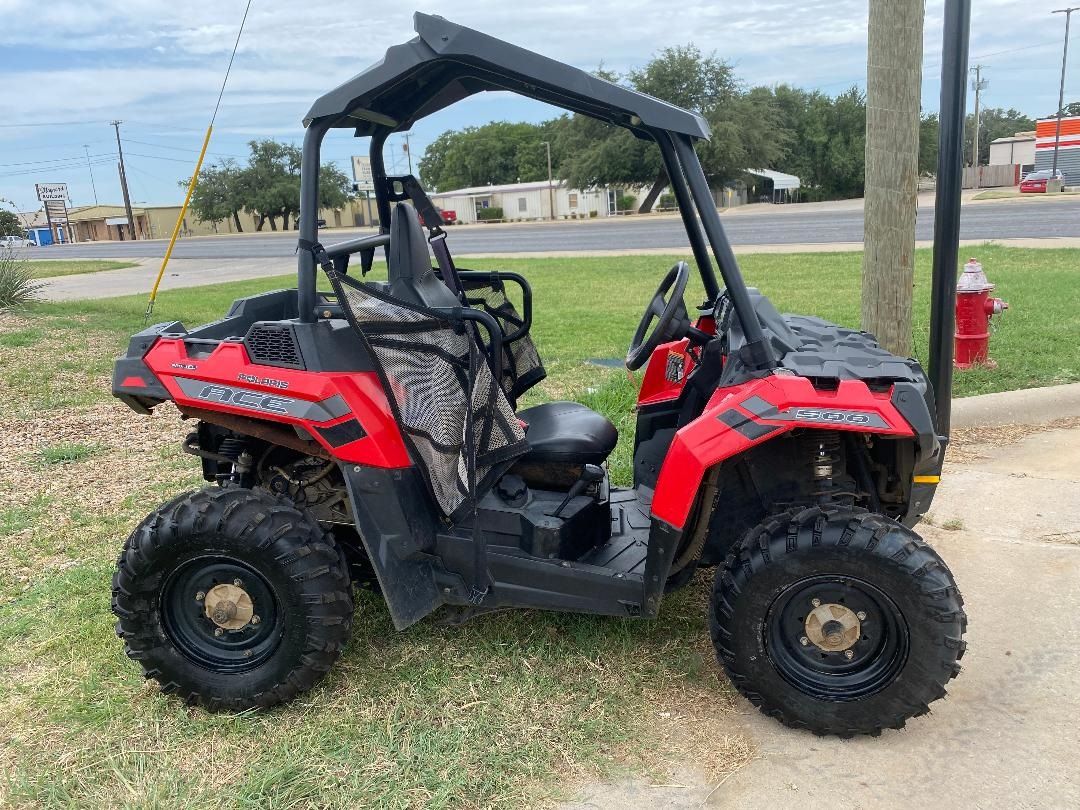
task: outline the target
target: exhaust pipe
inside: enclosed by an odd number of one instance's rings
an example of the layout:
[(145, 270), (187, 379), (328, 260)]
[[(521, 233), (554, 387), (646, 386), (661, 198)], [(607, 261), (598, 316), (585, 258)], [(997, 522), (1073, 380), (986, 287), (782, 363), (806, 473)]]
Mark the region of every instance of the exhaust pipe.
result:
[(947, 439), (950, 433), (955, 319), (956, 276), (959, 263), (959, 237), (963, 160), (963, 145), (968, 65), (971, 0), (946, 0), (945, 7), (939, 114), (939, 157), (937, 171), (931, 301), (928, 374), (935, 396), (937, 433)]

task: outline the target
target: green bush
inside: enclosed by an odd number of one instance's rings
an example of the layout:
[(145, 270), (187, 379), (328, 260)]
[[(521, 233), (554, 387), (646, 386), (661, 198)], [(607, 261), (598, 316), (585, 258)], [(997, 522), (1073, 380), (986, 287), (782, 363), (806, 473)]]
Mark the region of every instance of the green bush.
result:
[(677, 207), (677, 202), (674, 194), (668, 193), (660, 195), (657, 204), (657, 208), (662, 209), (673, 209)]
[(34, 278), (28, 262), (15, 256), (12, 252), (0, 249), (0, 311), (5, 311), (21, 307), (38, 300), (43, 284)]
[(620, 194), (617, 199), (617, 210), (624, 211), (629, 211), (634, 208), (636, 201), (636, 196), (629, 194)]
[(480, 221), (487, 221), (500, 220), (504, 218), (504, 212), (502, 207), (490, 207), (488, 208), (482, 208), (477, 211), (477, 219)]
[(590, 210), (589, 213), (589, 217), (590, 219), (599, 217), (598, 216), (598, 211), (596, 210)]

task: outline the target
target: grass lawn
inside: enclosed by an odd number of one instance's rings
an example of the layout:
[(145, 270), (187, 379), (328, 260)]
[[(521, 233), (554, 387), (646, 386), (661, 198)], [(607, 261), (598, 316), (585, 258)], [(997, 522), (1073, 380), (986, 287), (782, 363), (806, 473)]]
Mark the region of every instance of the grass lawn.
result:
[[(111, 570), (124, 536), (159, 502), (201, 482), (195, 462), (177, 448), (188, 429), (167, 405), (149, 418), (132, 413), (108, 396), (111, 362), (142, 325), (145, 297), (44, 305), (0, 321), (0, 489), (7, 493), (0, 514), (0, 805), (435, 807), (518, 807), (560, 795), (575, 778), (599, 768), (650, 769), (662, 780), (665, 761), (687, 762), (719, 778), (753, 754), (730, 715), (736, 699), (714, 662), (704, 619), (708, 576), (666, 601), (658, 621), (646, 622), (528, 612), (501, 614), (449, 629), (428, 620), (398, 635), (378, 599), (361, 594), (351, 644), (323, 686), (290, 705), (265, 714), (209, 715), (160, 696), (123, 655), (109, 608)], [(675, 257), (640, 257), (470, 261), (475, 269), (508, 268), (527, 274), (534, 288), (534, 335), (550, 375), (530, 399), (577, 398), (610, 413), (623, 437), (612, 466), (616, 478), (628, 479), (634, 385), (625, 373), (585, 364), (588, 358), (621, 357), (641, 311)], [(1011, 308), (998, 322), (991, 346), (1000, 369), (957, 374), (957, 395), (1080, 380), (1080, 251), (989, 248), (974, 250)], [(751, 283), (765, 290), (781, 310), (811, 313), (849, 325), (857, 325), (860, 257), (856, 254), (752, 255), (740, 260)], [(234, 297), (291, 284), (289, 278), (163, 292), (154, 316), (194, 325), (220, 317)], [(925, 359), (930, 252), (918, 252), (916, 354)]]
[(30, 260), (30, 267), (34, 276), (38, 278), (47, 278), (129, 268), (137, 265), (131, 262), (104, 260)]
[(994, 190), (984, 191), (974, 196), (972, 200), (1022, 199), (1055, 199), (1060, 196), (1073, 196), (1080, 193), (1076, 191), (1069, 191), (1059, 192), (1052, 194), (1031, 194), (1033, 193), (1022, 194), (1018, 191), (1014, 190)]

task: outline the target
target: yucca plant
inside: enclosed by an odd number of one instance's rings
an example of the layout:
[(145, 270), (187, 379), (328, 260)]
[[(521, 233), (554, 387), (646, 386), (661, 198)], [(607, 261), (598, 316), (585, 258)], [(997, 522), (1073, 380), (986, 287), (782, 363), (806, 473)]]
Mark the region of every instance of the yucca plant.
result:
[(39, 299), (43, 284), (33, 276), (29, 262), (15, 256), (12, 251), (0, 249), (0, 312), (6, 311), (22, 307)]

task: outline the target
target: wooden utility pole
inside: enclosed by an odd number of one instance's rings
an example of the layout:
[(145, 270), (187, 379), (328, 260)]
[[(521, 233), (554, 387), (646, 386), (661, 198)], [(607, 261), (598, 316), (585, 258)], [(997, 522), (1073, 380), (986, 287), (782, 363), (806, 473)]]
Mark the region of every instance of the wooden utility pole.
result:
[(876, 336), (883, 347), (903, 357), (911, 354), (912, 307), (914, 271), (915, 223), (917, 203), (921, 81), (923, 45), (924, 0), (869, 0), (869, 17), (866, 142), (865, 149), (865, 245), (862, 280), (862, 328)]
[(980, 64), (975, 66), (970, 69), (975, 75), (972, 85), (975, 94), (974, 99), (974, 120), (973, 149), (971, 166), (976, 169), (976, 176), (975, 185), (979, 186), (977, 170), (980, 164), (980, 136), (981, 114), (981, 92), (988, 85), (988, 81), (982, 78), (982, 71), (985, 67)]
[(136, 228), (130, 198), (119, 131), (120, 120), (115, 120), (110, 123), (115, 127), (119, 159), (119, 172), (129, 229), (129, 233), (131, 240), (137, 240)]

